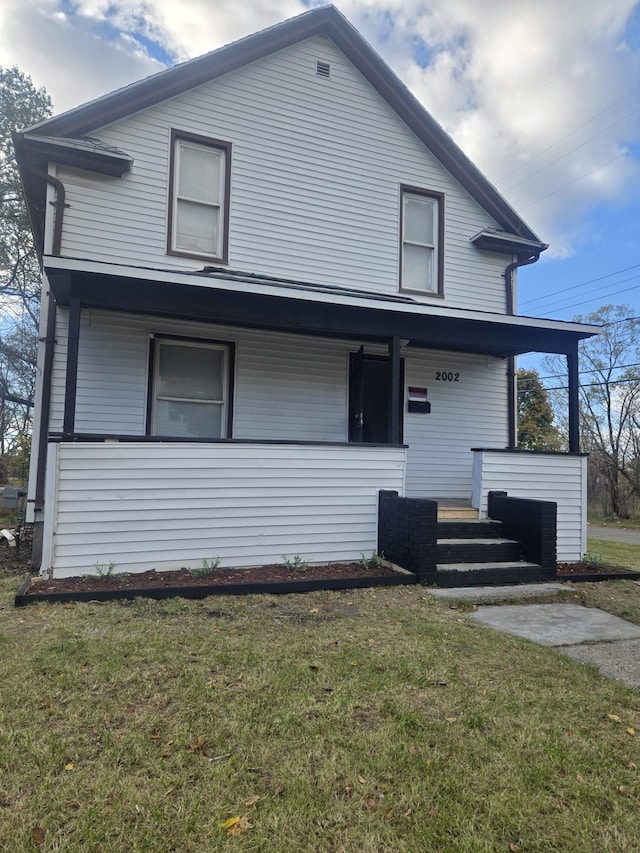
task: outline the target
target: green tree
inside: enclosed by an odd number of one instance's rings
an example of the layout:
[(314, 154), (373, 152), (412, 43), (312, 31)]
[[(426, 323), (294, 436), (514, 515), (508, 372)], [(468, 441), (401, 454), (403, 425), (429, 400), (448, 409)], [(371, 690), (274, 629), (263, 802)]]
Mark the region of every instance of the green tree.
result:
[[(582, 341), (579, 346), (580, 382), (579, 392), (581, 447), (590, 454), (590, 500), (598, 502), (606, 514), (618, 517), (629, 517), (634, 499), (640, 498), (640, 358), (640, 322), (628, 306), (606, 305), (587, 315), (574, 317), (574, 321), (601, 325), (602, 331), (599, 335)], [(554, 376), (553, 382), (557, 389), (553, 395), (555, 411), (562, 412), (566, 397), (566, 373), (566, 366), (560, 358), (552, 357), (545, 360), (545, 365)]]
[(24, 438), (29, 434), (36, 366), (35, 360), (41, 279), (40, 270), (24, 201), (19, 173), (13, 152), (12, 132), (39, 122), (51, 114), (51, 101), (44, 89), (35, 87), (30, 77), (16, 68), (0, 68), (0, 455), (8, 454), (25, 445)]
[(562, 442), (554, 423), (554, 415), (551, 403), (537, 371), (520, 368), (517, 373), (518, 435), (518, 446), (523, 450), (555, 451), (561, 448)]

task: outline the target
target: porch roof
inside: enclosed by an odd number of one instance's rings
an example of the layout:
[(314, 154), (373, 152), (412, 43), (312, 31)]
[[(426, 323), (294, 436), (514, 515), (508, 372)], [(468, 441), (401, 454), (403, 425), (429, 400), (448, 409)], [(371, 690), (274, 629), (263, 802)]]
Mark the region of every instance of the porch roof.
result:
[(371, 291), (322, 286), (290, 280), (282, 280), (211, 267), (195, 273), (126, 266), (47, 256), (44, 266), (57, 303), (67, 307), (72, 300), (78, 300), (82, 307), (145, 314), (312, 335), (380, 341), (395, 336), (410, 341), (412, 346), (504, 357), (533, 352), (570, 354), (575, 352), (579, 341), (598, 333), (598, 326), (469, 310), (422, 303), (401, 295), (391, 297)]

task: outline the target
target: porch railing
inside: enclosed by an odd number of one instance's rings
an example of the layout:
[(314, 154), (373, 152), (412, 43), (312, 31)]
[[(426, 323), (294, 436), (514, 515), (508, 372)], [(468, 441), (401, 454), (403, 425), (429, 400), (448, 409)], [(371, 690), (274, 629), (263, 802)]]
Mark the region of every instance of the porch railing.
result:
[(120, 440), (116, 441), (62, 441), (49, 444), (43, 559), (42, 568), (59, 577), (94, 572), (96, 565), (114, 563), (118, 572), (199, 567), (202, 561), (220, 557), (220, 566), (241, 566), (281, 562), (284, 554), (318, 562), (359, 559), (362, 553), (369, 555), (377, 548), (378, 491), (382, 489), (404, 490), (405, 450), (402, 446), (229, 442), (146, 442)]
[(557, 560), (562, 561), (579, 561), (586, 552), (586, 502), (587, 458), (586, 454), (571, 454), (481, 449), (473, 449), (473, 483), (472, 504), (479, 509), (481, 516), (486, 516), (489, 491), (506, 491), (509, 497), (555, 502), (557, 506)]

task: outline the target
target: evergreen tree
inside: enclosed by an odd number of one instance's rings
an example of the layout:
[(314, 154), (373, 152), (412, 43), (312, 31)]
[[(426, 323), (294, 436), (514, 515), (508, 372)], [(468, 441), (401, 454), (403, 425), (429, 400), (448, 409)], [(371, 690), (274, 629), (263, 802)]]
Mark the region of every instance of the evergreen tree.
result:
[(536, 370), (527, 370), (520, 368), (517, 373), (518, 435), (518, 446), (524, 450), (555, 451), (561, 449), (561, 440), (557, 430), (553, 423), (554, 418), (553, 410), (546, 391)]

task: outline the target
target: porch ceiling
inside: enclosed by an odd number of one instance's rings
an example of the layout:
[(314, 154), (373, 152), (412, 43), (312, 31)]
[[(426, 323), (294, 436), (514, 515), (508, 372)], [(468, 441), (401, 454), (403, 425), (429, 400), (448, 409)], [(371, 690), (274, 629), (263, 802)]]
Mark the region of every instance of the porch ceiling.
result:
[(227, 282), (191, 274), (172, 274), (170, 281), (165, 271), (136, 270), (105, 272), (67, 269), (46, 264), (48, 278), (58, 304), (68, 306), (72, 299), (78, 299), (82, 307), (151, 315), (304, 334), (361, 340), (386, 340), (393, 336), (410, 340), (412, 346), (501, 357), (533, 352), (570, 354), (576, 352), (577, 342), (598, 332), (597, 328), (577, 324), (443, 308), (412, 302), (395, 301), (391, 304), (381, 296), (354, 291), (353, 297), (324, 293), (324, 298), (318, 298), (318, 289), (289, 282), (276, 286), (272, 280), (259, 287), (259, 279)]

